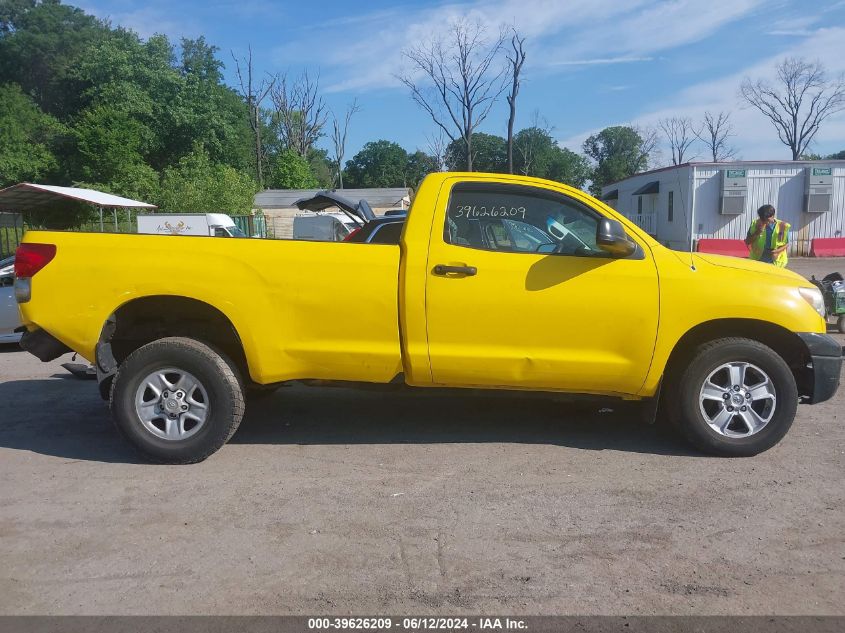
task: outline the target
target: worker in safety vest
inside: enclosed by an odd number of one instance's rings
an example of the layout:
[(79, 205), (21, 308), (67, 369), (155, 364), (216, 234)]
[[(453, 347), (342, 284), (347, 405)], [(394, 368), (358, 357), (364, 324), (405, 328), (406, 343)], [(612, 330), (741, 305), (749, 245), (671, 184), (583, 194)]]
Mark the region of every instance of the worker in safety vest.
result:
[(775, 218), (775, 209), (770, 203), (760, 207), (757, 212), (760, 219), (753, 222), (748, 231), (745, 243), (750, 249), (750, 258), (759, 261), (773, 264), (779, 267), (786, 267), (788, 259), (787, 251), (788, 247), (790, 224)]

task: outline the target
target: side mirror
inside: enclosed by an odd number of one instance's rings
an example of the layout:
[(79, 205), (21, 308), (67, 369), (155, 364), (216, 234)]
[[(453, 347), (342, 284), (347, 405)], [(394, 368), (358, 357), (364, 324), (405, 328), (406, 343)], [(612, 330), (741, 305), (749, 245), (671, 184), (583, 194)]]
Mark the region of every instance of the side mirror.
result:
[(608, 253), (615, 258), (620, 258), (627, 257), (635, 252), (636, 246), (633, 242), (629, 240), (623, 226), (619, 221), (608, 218), (602, 218), (597, 226), (596, 237), (596, 242), (599, 248)]

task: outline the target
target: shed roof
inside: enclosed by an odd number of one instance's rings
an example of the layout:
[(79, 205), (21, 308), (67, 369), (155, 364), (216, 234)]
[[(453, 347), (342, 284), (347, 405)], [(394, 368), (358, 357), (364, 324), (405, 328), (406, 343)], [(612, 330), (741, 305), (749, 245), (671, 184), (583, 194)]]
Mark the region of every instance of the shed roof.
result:
[(818, 160), (749, 160), (716, 162), (710, 161), (691, 161), (675, 165), (671, 165), (640, 172), (607, 184), (602, 188), (617, 187), (618, 184), (637, 177), (690, 167), (717, 167), (721, 168), (744, 167), (752, 168), (770, 165), (788, 166), (805, 165), (826, 165), (841, 166), (845, 164), (845, 160), (839, 159), (822, 159)]
[[(407, 205), (411, 193), (409, 188), (363, 188), (361, 189), (350, 189), (334, 190), (341, 194), (345, 197), (355, 201), (364, 199), (373, 207), (400, 206), (403, 200)], [(261, 209), (288, 208), (296, 208), (296, 202), (301, 199), (312, 197), (326, 189), (289, 189), (287, 190), (265, 190), (256, 194), (254, 200), (254, 206)]]
[(39, 206), (62, 200), (75, 200), (106, 208), (139, 208), (156, 209), (155, 205), (89, 189), (35, 184), (31, 183), (20, 183), (0, 190), (0, 210), (17, 212), (29, 210)]

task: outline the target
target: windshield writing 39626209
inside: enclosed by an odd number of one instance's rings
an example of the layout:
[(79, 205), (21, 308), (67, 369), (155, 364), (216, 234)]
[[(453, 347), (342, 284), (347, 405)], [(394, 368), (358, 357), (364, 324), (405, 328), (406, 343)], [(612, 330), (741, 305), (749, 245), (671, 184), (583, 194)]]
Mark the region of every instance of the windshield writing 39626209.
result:
[(479, 205), (458, 205), (453, 211), (451, 215), (454, 218), (460, 218), (464, 217), (469, 218), (490, 217), (513, 218), (518, 218), (525, 219), (526, 209), (524, 206), (514, 207), (515, 206), (493, 205), (489, 206)]

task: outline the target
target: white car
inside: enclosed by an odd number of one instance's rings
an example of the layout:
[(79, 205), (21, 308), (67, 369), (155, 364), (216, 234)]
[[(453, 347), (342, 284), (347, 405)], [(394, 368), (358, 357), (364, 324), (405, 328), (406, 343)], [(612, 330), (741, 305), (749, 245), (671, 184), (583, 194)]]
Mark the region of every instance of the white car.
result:
[(21, 325), (20, 315), (14, 293), (14, 256), (0, 261), (0, 344), (20, 342), (22, 334), (13, 331)]

